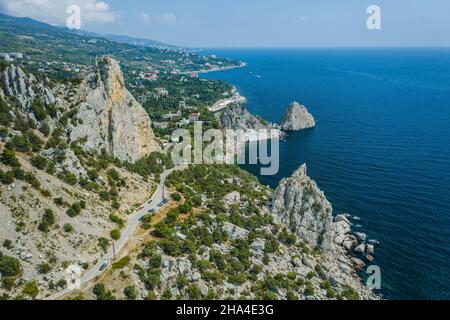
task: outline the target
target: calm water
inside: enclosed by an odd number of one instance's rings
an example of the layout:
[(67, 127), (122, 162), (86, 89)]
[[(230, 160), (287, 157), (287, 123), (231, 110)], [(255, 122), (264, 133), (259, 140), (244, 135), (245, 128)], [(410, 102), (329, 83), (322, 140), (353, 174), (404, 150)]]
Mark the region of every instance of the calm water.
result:
[[(401, 299), (450, 299), (450, 50), (440, 49), (351, 49), (306, 49), (276, 50), (208, 50), (208, 52), (248, 62), (247, 68), (209, 74), (205, 77), (225, 80), (237, 86), (240, 92), (248, 98), (250, 111), (270, 121), (279, 122), (285, 109), (291, 101), (297, 100), (306, 105), (319, 123), (315, 129), (291, 134), (281, 145), (281, 168), (278, 175), (258, 178), (264, 183), (275, 187), (282, 178), (290, 175), (303, 163), (307, 163), (309, 174), (325, 192), (337, 213), (347, 212), (362, 219), (354, 224), (361, 224), (360, 230), (382, 243), (376, 248), (375, 261), (382, 270), (382, 292), (386, 298)], [(257, 167), (247, 167), (256, 176), (259, 172)]]

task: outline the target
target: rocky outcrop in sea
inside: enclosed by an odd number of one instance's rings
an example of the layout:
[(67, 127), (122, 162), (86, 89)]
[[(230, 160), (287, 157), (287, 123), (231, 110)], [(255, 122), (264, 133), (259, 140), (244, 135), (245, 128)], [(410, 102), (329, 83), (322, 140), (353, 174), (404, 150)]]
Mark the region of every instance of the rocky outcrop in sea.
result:
[(298, 131), (306, 129), (315, 127), (316, 123), (314, 117), (310, 114), (305, 106), (301, 105), (297, 102), (292, 102), (289, 106), (284, 115), (283, 120), (280, 125), (282, 130), (289, 131)]
[(315, 182), (308, 177), (306, 165), (302, 165), (291, 177), (282, 180), (275, 192), (272, 203), (272, 212), (277, 219), (288, 226), (295, 233), (313, 247), (317, 247), (326, 250), (330, 250), (332, 246), (333, 227), (332, 208), (324, 194), (318, 187)]

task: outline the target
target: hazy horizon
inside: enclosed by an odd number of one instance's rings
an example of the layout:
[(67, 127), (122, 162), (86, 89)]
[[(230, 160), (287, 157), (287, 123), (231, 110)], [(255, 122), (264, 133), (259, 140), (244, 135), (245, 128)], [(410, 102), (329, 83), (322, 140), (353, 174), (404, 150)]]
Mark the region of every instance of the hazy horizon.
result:
[[(434, 5), (418, 0), (399, 0), (394, 2), (386, 0), (348, 0), (341, 4), (331, 0), (320, 0), (313, 3), (307, 3), (291, 0), (284, 0), (282, 4), (267, 0), (242, 2), (237, 0), (230, 0), (225, 3), (216, 3), (204, 1), (155, 0), (151, 2), (140, 0), (125, 3), (118, 0), (0, 0), (0, 12), (19, 17), (27, 17), (54, 25), (64, 26), (68, 16), (66, 10), (69, 5), (76, 4), (81, 8), (82, 29), (87, 31), (149, 39), (183, 47), (208, 49), (216, 48), (356, 48), (393, 47), (397, 48), (440, 47), (450, 47), (450, 36), (445, 31), (450, 29), (450, 20), (446, 18), (450, 9), (450, 2), (443, 0), (432, 0)], [(366, 23), (369, 16), (366, 9), (371, 5), (377, 5), (381, 11), (381, 30), (369, 30)]]

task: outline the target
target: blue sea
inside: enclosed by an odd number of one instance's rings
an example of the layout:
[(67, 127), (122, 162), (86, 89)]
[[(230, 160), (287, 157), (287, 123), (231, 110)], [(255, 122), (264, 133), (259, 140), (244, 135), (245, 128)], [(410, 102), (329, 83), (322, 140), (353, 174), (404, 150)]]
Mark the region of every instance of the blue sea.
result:
[(275, 187), (282, 178), (290, 176), (302, 163), (308, 164), (308, 173), (318, 184), (333, 205), (335, 214), (348, 213), (359, 218), (353, 219), (354, 229), (368, 234), (369, 238), (381, 241), (376, 248), (374, 264), (380, 265), (382, 275), (382, 295), (388, 299), (450, 299), (450, 49), (250, 49), (210, 50), (204, 52), (245, 61), (249, 64), (244, 68), (208, 74), (203, 77), (224, 80), (236, 86), (242, 95), (248, 98), (248, 107), (251, 112), (273, 122), (280, 122), (287, 106), (293, 101), (299, 101), (307, 107), (317, 120), (317, 128), (290, 134), (280, 145), (280, 172), (274, 176), (258, 176), (260, 169), (254, 166), (244, 168), (257, 175), (262, 183)]

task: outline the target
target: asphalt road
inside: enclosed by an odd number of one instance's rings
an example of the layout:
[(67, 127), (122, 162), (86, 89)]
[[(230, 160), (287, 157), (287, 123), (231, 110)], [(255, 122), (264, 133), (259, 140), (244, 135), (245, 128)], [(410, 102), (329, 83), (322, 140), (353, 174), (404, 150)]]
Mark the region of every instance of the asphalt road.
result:
[[(136, 211), (130, 216), (125, 227), (122, 231), (120, 239), (114, 242), (114, 246), (116, 254), (117, 255), (132, 235), (138, 226), (141, 218), (145, 216), (152, 209), (156, 211), (161, 208), (158, 206), (163, 199), (164, 186), (166, 178), (174, 171), (182, 168), (180, 167), (175, 167), (175, 168), (165, 171), (161, 176), (160, 182), (157, 189), (150, 200), (145, 204), (143, 208)], [(94, 266), (84, 273), (81, 279), (81, 285), (85, 284), (96, 278), (109, 269), (111, 260), (115, 257), (112, 244), (107, 252)], [(51, 296), (46, 298), (46, 300), (58, 300), (75, 290), (67, 288)], [(109, 264), (106, 269), (100, 270), (101, 266), (105, 263)]]

